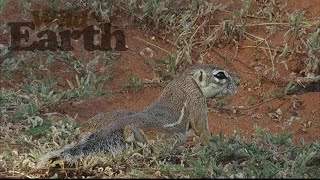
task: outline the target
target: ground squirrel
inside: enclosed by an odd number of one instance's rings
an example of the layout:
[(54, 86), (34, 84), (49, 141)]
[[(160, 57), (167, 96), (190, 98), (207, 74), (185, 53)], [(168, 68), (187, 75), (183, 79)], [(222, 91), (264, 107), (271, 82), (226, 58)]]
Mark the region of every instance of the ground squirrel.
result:
[(70, 162), (77, 160), (80, 157), (101, 152), (107, 152), (111, 150), (120, 151), (123, 149), (128, 141), (135, 141), (143, 143), (148, 143), (158, 135), (165, 137), (163, 138), (171, 137), (175, 134), (181, 134), (185, 135), (190, 127), (199, 138), (203, 145), (208, 145), (211, 134), (208, 127), (208, 110), (206, 102), (206, 98), (213, 98), (235, 93), (240, 80), (235, 76), (227, 71), (212, 64), (200, 64), (194, 65), (188, 68), (179, 76), (174, 79), (166, 86), (158, 99), (149, 106), (140, 111), (134, 112), (115, 111), (111, 112), (101, 113), (88, 120), (82, 127), (83, 135), (79, 141), (53, 153), (48, 154), (40, 161), (39, 165), (42, 166), (44, 161), (54, 157), (58, 157)]

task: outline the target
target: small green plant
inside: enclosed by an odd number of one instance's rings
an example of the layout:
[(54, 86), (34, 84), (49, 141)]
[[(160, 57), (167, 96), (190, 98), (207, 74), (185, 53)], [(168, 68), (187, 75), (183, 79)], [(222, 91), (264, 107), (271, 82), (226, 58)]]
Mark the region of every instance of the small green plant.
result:
[(253, 96), (249, 96), (247, 100), (247, 105), (251, 106), (255, 104)]
[(121, 55), (119, 54), (113, 53), (109, 51), (108, 52), (104, 52), (103, 54), (103, 58), (101, 58), (105, 61), (103, 61), (104, 63), (104, 67), (107, 67), (111, 65), (111, 63), (119, 59)]
[(291, 82), (289, 82), (287, 86), (285, 88), (283, 92), (283, 94), (288, 94), (294, 92), (296, 89), (296, 85)]
[(27, 117), (36, 115), (37, 111), (37, 108), (34, 102), (33, 103), (32, 101), (27, 104), (22, 104), (16, 111), (14, 117), (15, 120), (18, 120), (27, 118)]
[(74, 85), (73, 84), (71, 81), (67, 80), (68, 83), (70, 88), (66, 93), (66, 97), (69, 99), (77, 98), (78, 97), (81, 99), (88, 98), (96, 95), (100, 96), (109, 94), (109, 91), (103, 89), (103, 85), (102, 83), (106, 81), (106, 79), (101, 77), (97, 78), (93, 73), (89, 73), (82, 77), (78, 77), (80, 76), (76, 75), (76, 86)]
[(172, 80), (177, 72), (177, 70), (175, 64), (175, 57), (173, 56), (168, 56), (168, 57), (162, 60), (158, 60), (157, 63), (162, 64), (165, 66), (165, 69), (157, 71), (156, 73), (161, 77), (162, 77), (165, 82), (168, 81)]
[[(54, 123), (52, 119), (47, 119), (47, 120), (43, 122), (38, 125), (34, 125), (34, 127), (30, 128), (27, 133), (29, 135), (39, 137), (42, 135), (44, 135), (48, 132), (47, 131), (51, 129), (51, 127)], [(39, 118), (41, 117), (36, 117)]]
[(143, 85), (143, 84), (141, 79), (137, 77), (133, 76), (131, 76), (127, 79), (129, 80), (122, 86), (125, 88), (134, 88), (138, 89), (144, 86)]
[(75, 75), (76, 85), (75, 85), (69, 80), (67, 80), (70, 89), (66, 92), (66, 97), (69, 99), (77, 98), (78, 97), (82, 99), (91, 97), (95, 95), (101, 96), (104, 95), (108, 95), (109, 91), (108, 90), (104, 90), (103, 83), (107, 81), (107, 78), (106, 78), (102, 76), (98, 76), (94, 73), (93, 72), (98, 66), (100, 56), (97, 56), (94, 60), (90, 61), (85, 65), (81, 62), (82, 60), (75, 61), (75, 70), (76, 68), (78, 72), (79, 70), (79, 75), (77, 74)]
[(227, 102), (223, 101), (217, 101), (215, 104), (217, 107), (222, 108), (226, 106), (227, 104)]

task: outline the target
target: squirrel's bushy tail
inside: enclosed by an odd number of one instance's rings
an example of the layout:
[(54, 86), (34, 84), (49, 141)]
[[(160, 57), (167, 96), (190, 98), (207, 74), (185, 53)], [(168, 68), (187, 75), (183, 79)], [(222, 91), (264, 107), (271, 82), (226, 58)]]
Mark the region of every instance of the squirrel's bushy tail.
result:
[(96, 133), (92, 133), (85, 136), (78, 142), (68, 145), (62, 149), (57, 151), (47, 153), (38, 163), (36, 167), (41, 168), (47, 166), (47, 164), (54, 160), (60, 159), (64, 160), (68, 163), (72, 164), (79, 160), (79, 159), (92, 154), (106, 153), (110, 151), (116, 152), (121, 152), (125, 146), (125, 141), (123, 136), (123, 132), (120, 130), (116, 130), (109, 134)]

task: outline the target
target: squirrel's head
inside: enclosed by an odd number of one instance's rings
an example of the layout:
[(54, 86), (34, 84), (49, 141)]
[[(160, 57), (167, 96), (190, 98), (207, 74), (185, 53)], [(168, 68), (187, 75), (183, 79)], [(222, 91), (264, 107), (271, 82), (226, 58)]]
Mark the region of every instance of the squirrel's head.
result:
[(194, 80), (201, 90), (205, 98), (209, 98), (222, 97), (227, 95), (236, 93), (237, 89), (237, 87), (240, 83), (240, 80), (234, 75), (223, 69), (211, 64), (206, 64), (208, 65), (203, 64), (205, 65), (197, 65), (192, 67), (187, 70), (187, 72), (192, 78)]

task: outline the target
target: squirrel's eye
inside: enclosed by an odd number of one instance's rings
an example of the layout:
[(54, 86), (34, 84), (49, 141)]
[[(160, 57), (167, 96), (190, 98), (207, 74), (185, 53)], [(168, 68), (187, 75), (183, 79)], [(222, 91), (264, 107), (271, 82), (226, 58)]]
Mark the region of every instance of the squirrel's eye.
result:
[(220, 80), (224, 79), (228, 79), (227, 78), (224, 72), (220, 72), (214, 75), (214, 76)]

